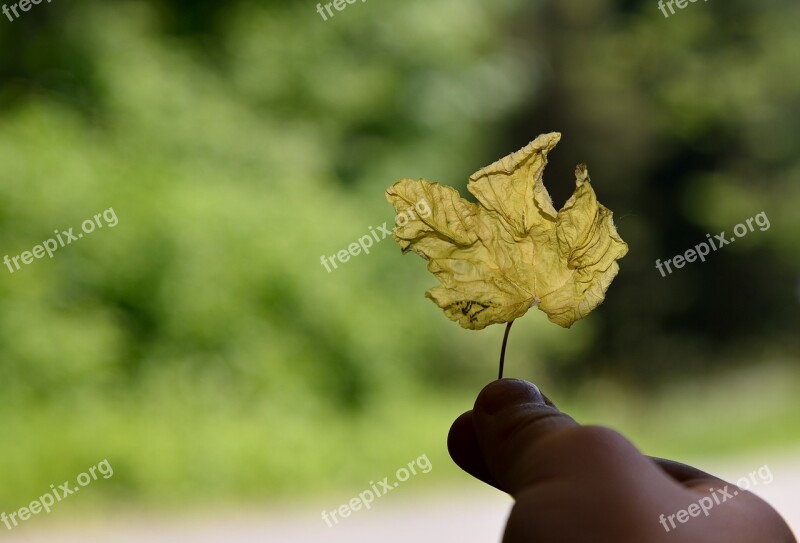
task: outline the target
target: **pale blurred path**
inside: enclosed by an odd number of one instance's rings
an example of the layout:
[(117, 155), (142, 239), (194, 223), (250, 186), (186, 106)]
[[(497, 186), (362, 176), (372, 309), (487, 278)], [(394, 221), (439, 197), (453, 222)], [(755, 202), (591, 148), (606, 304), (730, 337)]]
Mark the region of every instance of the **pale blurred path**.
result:
[[(306, 510), (296, 510), (282, 512), (253, 510), (250, 514), (234, 513), (208, 514), (194, 518), (105, 521), (95, 525), (71, 525), (65, 521), (38, 523), (36, 517), (8, 533), (1, 524), (0, 540), (12, 543), (170, 543), (181, 541), (196, 543), (253, 543), (257, 542), (316, 543), (326, 542), (337, 543), (440, 543), (444, 541), (457, 541), (461, 543), (498, 543), (512, 501), (496, 491), (476, 487), (475, 491), (440, 494), (404, 501), (399, 493), (376, 501), (372, 510), (356, 512), (330, 529), (321, 518), (322, 504)], [(796, 533), (800, 535), (800, 500), (796, 497), (800, 487), (800, 453), (792, 455), (763, 455), (734, 463), (696, 462), (697, 466), (729, 480), (735, 481), (766, 464), (774, 476), (772, 483), (760, 485), (751, 489), (778, 509)], [(333, 509), (337, 504), (327, 504), (327, 509)]]
[[(245, 516), (226, 512), (215, 517), (211, 515), (195, 518), (109, 522), (95, 525), (37, 527), (31, 521), (9, 533), (1, 523), (0, 541), (13, 543), (172, 543), (184, 541), (194, 543), (254, 543), (258, 542), (293, 543), (393, 543), (458, 541), (464, 543), (497, 541), (512, 501), (498, 491), (470, 496), (439, 494), (434, 497), (407, 502), (387, 496), (383, 503), (378, 500), (371, 511), (358, 511), (338, 525), (329, 528), (321, 518), (322, 505), (307, 511), (297, 510), (278, 515), (274, 511), (256, 512)], [(335, 504), (326, 507), (333, 510)]]

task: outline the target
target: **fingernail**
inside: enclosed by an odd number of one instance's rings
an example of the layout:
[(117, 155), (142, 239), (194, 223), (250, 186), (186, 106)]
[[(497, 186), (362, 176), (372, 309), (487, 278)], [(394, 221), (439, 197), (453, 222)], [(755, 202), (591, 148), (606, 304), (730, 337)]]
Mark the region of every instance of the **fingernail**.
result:
[(486, 386), (479, 395), (475, 404), (475, 409), (480, 410), (487, 414), (492, 415), (513, 406), (528, 404), (546, 405), (544, 398), (536, 385), (525, 381), (514, 379), (501, 379)]

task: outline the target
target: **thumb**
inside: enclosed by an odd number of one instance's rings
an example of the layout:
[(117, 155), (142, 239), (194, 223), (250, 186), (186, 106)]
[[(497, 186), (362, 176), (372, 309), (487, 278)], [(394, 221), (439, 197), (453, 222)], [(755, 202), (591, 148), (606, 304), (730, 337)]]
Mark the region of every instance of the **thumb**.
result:
[(563, 413), (531, 383), (518, 380), (506, 379), (490, 383), (479, 394), (472, 413), (472, 420), (477, 443), (487, 471), (500, 488), (517, 498), (523, 492), (544, 481), (592, 485), (602, 488), (627, 486), (632, 488), (648, 484), (662, 483), (668, 478), (652, 461), (644, 456), (623, 436), (610, 429), (593, 426), (581, 426), (569, 416)]
[(472, 425), (485, 467), (498, 487), (516, 497), (519, 493), (540, 481), (564, 469), (563, 458), (553, 458), (553, 454), (544, 454), (554, 437), (579, 426), (573, 419), (556, 408), (534, 384), (516, 379), (502, 379), (489, 384), (478, 395), (472, 414)]

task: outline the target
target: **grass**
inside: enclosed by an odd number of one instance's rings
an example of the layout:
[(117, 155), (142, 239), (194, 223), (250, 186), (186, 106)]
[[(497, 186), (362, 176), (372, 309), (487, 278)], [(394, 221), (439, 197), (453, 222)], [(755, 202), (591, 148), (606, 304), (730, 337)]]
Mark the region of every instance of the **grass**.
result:
[[(296, 409), (263, 407), (246, 413), (227, 411), (223, 405), (203, 411), (163, 399), (149, 401), (146, 409), (122, 402), (90, 409), (83, 413), (53, 407), (32, 409), (25, 416), (3, 411), (5, 442), (15, 444), (0, 451), (0, 510), (15, 510), (55, 485), (74, 477), (107, 457), (115, 471), (113, 478), (96, 481), (78, 498), (73, 497), (56, 511), (94, 511), (98, 506), (126, 504), (174, 508), (213, 504), (302, 500), (329, 497), (337, 504), (342, 495), (354, 495), (425, 453), (431, 461), (432, 472), (415, 478), (414, 489), (465, 483), (470, 479), (451, 462), (446, 450), (446, 436), (451, 422), (475, 400), (473, 394), (461, 393), (436, 397), (405, 389), (382, 399), (374, 408), (357, 417), (345, 417), (321, 406)], [(552, 394), (561, 407), (580, 421), (614, 427), (629, 437), (646, 453), (681, 460), (703, 457), (723, 458), (800, 446), (800, 376), (784, 367), (771, 367), (735, 373), (708, 383), (686, 383), (649, 396), (606, 383), (597, 383), (571, 395)]]

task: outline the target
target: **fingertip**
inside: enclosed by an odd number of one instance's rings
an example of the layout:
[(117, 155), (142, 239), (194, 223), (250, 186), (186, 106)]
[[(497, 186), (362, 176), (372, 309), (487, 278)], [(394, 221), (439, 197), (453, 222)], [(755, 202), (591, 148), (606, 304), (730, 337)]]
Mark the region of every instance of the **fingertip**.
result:
[(501, 379), (488, 384), (479, 394), (476, 400), (474, 410), (490, 415), (494, 415), (508, 408), (525, 404), (547, 405), (547, 400), (536, 385), (526, 381), (515, 379)]
[(448, 434), (447, 443), (448, 452), (455, 463), (461, 466), (460, 460), (466, 452), (470, 451), (474, 435), (474, 428), (472, 424), (472, 411), (467, 411), (458, 417), (452, 424)]
[(499, 488), (498, 484), (489, 471), (483, 457), (473, 421), (473, 411), (467, 411), (457, 418), (452, 425), (448, 434), (447, 445), (449, 454), (455, 463), (463, 470), (474, 477), (492, 486)]

